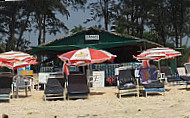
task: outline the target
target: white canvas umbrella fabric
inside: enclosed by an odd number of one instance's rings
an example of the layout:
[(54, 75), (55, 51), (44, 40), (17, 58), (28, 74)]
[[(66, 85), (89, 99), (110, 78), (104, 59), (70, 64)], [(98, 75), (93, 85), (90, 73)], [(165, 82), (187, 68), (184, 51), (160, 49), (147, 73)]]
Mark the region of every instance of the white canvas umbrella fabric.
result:
[(163, 47), (156, 47), (158, 48), (154, 48), (148, 49), (139, 54), (139, 55), (133, 57), (136, 58), (138, 60), (158, 60), (163, 59), (174, 58), (176, 56), (180, 56), (181, 54), (181, 52), (173, 50), (173, 49), (165, 47), (161, 48)]
[(9, 68), (10, 69), (15, 69), (20, 67), (24, 67), (31, 64), (38, 64), (38, 62), (36, 62), (36, 58), (31, 55), (28, 54), (23, 52), (15, 51), (8, 51), (10, 52), (0, 53), (0, 66), (4, 66)]
[(159, 69), (160, 69), (160, 65), (159, 62), (161, 59), (165, 59), (174, 58), (176, 56), (180, 56), (181, 54), (181, 52), (175, 50), (167, 47), (156, 47), (158, 48), (154, 48), (148, 49), (139, 54), (140, 55), (134, 56), (133, 54), (134, 58), (136, 58), (138, 60), (157, 60), (158, 62)]
[(36, 58), (26, 53), (17, 51), (8, 51), (10, 52), (0, 53), (0, 61), (24, 61), (29, 60), (36, 59)]
[(70, 65), (71, 64), (74, 64), (78, 65), (86, 63), (90, 64), (93, 63), (101, 63), (108, 60), (109, 61), (113, 60), (116, 56), (117, 55), (114, 55), (108, 52), (103, 50), (99, 50), (90, 48), (86, 47), (88, 48), (85, 48), (77, 50), (70, 51), (66, 53), (64, 53), (60, 55), (58, 55), (58, 59), (59, 58), (63, 61), (68, 61)]
[[(73, 65), (77, 66), (84, 65), (88, 65), (88, 69), (89, 67), (89, 65), (93, 63), (101, 63), (106, 61), (110, 61), (114, 59), (117, 56), (115, 55), (114, 55), (106, 51), (102, 50), (94, 49), (87, 47), (82, 49), (70, 51), (62, 54), (61, 55), (57, 55), (59, 59), (60, 58), (65, 64), (67, 60), (68, 64), (69, 65)], [(64, 69), (63, 70), (65, 73)]]

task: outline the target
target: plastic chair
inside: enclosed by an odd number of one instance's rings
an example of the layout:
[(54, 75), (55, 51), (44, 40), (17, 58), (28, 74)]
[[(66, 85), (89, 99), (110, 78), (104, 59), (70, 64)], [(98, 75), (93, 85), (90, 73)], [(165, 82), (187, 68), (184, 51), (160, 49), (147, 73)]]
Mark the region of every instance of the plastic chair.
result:
[(17, 75), (13, 77), (13, 82), (14, 80), (13, 85), (13, 87), (16, 88), (16, 95), (17, 99), (19, 96), (18, 91), (19, 93), (19, 89), (24, 89), (25, 91), (26, 96), (28, 96), (28, 92), (27, 92), (29, 88), (30, 92), (32, 88), (32, 80), (25, 76), (21, 75)]

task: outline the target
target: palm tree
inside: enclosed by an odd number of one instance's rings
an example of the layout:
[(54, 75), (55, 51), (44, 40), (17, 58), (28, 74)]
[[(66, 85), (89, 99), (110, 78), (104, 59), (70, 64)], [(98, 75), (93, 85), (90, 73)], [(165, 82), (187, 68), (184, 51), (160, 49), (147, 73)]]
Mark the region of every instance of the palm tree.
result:
[(83, 23), (87, 23), (91, 21), (99, 19), (98, 20), (98, 22), (101, 22), (102, 18), (104, 21), (104, 26), (105, 30), (108, 30), (108, 26), (111, 22), (112, 20), (112, 10), (116, 3), (116, 0), (97, 0), (97, 2), (90, 2), (88, 6), (86, 7), (89, 9), (90, 9), (91, 18), (85, 19), (87, 20)]
[(77, 26), (76, 26), (72, 29), (71, 30), (72, 33), (75, 33), (83, 30), (86, 29), (86, 28), (81, 25)]

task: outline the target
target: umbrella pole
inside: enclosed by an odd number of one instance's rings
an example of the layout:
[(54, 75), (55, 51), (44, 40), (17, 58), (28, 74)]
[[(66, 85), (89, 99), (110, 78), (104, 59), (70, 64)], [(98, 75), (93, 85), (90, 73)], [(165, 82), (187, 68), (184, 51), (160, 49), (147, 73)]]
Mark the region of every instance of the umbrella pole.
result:
[(90, 80), (92, 76), (91, 73), (92, 69), (91, 68), (91, 64), (88, 64), (87, 67), (87, 76), (88, 86), (90, 86), (90, 82), (92, 82)]
[(12, 69), (12, 72), (14, 76), (14, 69)]
[(160, 71), (160, 60), (158, 60), (158, 67)]
[(159, 71), (158, 74), (160, 78), (161, 76), (161, 71), (160, 64), (160, 60), (158, 60), (158, 65)]

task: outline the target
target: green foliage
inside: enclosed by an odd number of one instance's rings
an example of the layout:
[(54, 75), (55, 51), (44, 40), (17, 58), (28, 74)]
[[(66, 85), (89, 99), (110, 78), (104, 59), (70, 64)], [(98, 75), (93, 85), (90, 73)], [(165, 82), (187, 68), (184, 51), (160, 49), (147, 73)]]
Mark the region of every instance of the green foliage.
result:
[(86, 28), (81, 25), (77, 26), (76, 26), (72, 29), (71, 30), (72, 33), (75, 33), (83, 30), (86, 29)]
[(176, 47), (181, 47), (182, 45), (182, 41), (185, 36), (189, 36), (190, 32), (189, 29), (189, 23), (190, 15), (189, 17), (190, 10), (189, 12), (189, 7), (186, 0), (163, 0), (165, 1), (157, 0), (139, 0), (141, 1), (133, 0), (119, 0), (119, 1), (115, 6), (116, 9), (112, 11), (114, 15), (113, 27), (112, 27), (115, 31), (124, 35), (126, 34), (136, 36), (141, 38), (145, 38), (149, 40), (154, 41), (161, 44), (165, 46), (169, 42), (174, 43), (175, 48)]
[[(47, 33), (51, 34), (55, 34), (54, 35), (63, 31), (68, 33), (68, 29), (67, 27), (60, 18), (59, 19), (57, 14), (58, 14), (66, 17), (67, 19), (70, 15), (67, 9), (68, 7), (72, 7), (76, 9), (81, 8), (83, 8), (83, 6), (86, 2), (86, 0), (34, 0), (26, 0), (28, 1), (6, 2), (1, 2), (0, 7), (0, 37), (3, 37), (3, 40), (6, 46), (6, 51), (11, 50), (23, 50), (23, 48), (27, 48), (31, 42), (26, 39), (23, 38), (23, 34), (26, 32), (37, 31), (38, 33), (38, 44), (44, 43), (46, 40), (46, 35)], [(37, 39), (32, 39), (35, 40)]]
[(104, 22), (104, 29), (107, 30), (108, 30), (108, 26), (111, 22), (113, 18), (113, 13), (112, 13), (115, 8), (114, 8), (116, 4), (116, 0), (98, 0), (96, 1), (92, 1), (88, 4), (87, 9), (91, 10), (90, 11), (90, 13), (91, 17), (87, 19), (86, 20), (84, 23), (87, 23), (91, 21), (98, 20), (96, 21), (101, 22), (102, 19)]

